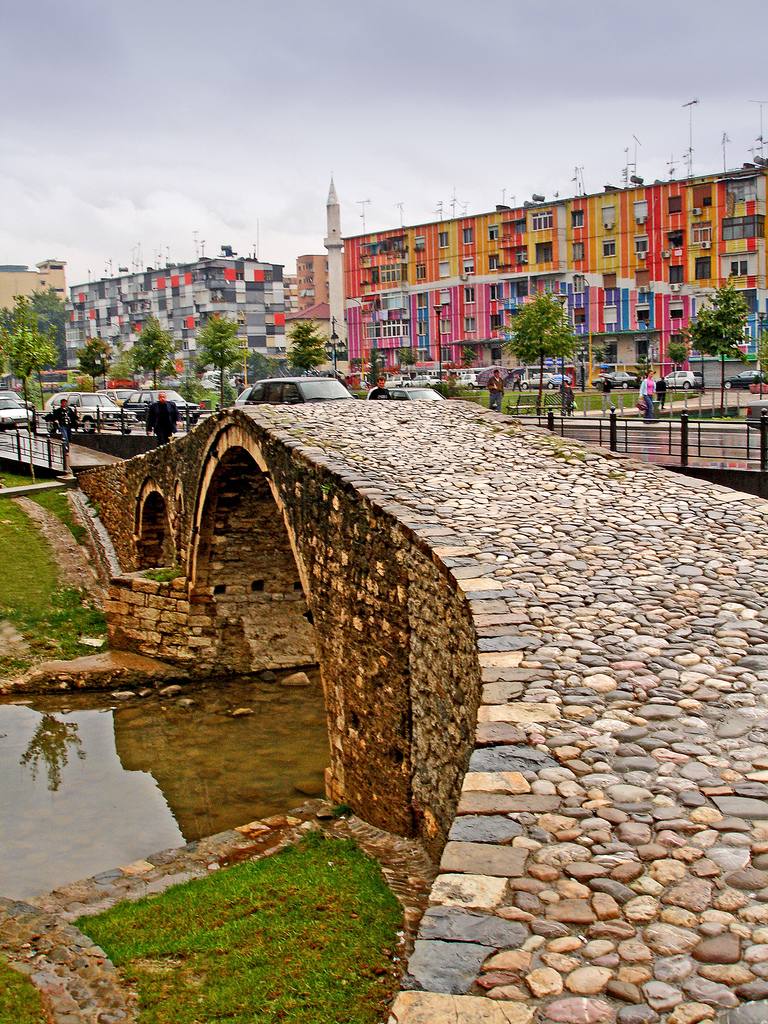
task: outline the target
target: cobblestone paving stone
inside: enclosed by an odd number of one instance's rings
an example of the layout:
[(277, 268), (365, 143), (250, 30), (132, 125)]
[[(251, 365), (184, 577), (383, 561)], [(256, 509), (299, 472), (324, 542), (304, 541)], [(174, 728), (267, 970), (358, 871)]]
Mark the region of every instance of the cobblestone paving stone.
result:
[(392, 1024), (698, 1024), (757, 1024), (768, 1019), (768, 503), (542, 433), (464, 403), (349, 403), (340, 408), (260, 408), (257, 416), (300, 453), (336, 472), (427, 542), (470, 603), (478, 635), (483, 691), (473, 755), (448, 845), (391, 1019)]

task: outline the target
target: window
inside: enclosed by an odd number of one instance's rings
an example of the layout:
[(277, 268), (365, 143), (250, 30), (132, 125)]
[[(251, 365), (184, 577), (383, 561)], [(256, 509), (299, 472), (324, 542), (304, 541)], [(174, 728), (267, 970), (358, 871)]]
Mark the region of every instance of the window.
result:
[(439, 261), (439, 274), (440, 278), (446, 278), (450, 276), (450, 263), (447, 261)]
[(490, 284), (489, 287), (489, 301), (496, 301), (501, 298), (502, 286), (499, 284)]
[(602, 207), (602, 223), (604, 228), (609, 229), (613, 227), (615, 223), (615, 205)]
[(574, 325), (584, 325), (586, 322), (586, 312), (585, 308), (581, 307), (576, 307), (573, 311), (573, 315)]
[(440, 231), (438, 236), (439, 244), (439, 248), (447, 248), (449, 245), (449, 233), (446, 231)]
[(684, 239), (684, 234), (682, 230), (672, 231), (667, 233), (667, 243), (669, 248), (674, 249), (678, 249), (683, 247)]
[(496, 223), (488, 226), (488, 239), (491, 241), (498, 240), (499, 236), (499, 227)]
[(585, 254), (585, 244), (582, 242), (574, 242), (572, 245), (572, 258), (573, 262), (583, 261)]
[(603, 239), (603, 256), (607, 257), (616, 256), (616, 244), (615, 239)]
[(475, 303), (475, 290), (474, 286), (469, 286), (464, 288), (464, 299), (465, 303)]
[(692, 203), (694, 208), (702, 208), (712, 206), (712, 188), (710, 183), (704, 185), (694, 186), (692, 190)]
[(426, 264), (416, 264), (416, 280), (426, 280)]
[(669, 283), (684, 283), (684, 269), (683, 265), (670, 265), (669, 270)]
[(414, 240), (414, 247), (415, 251), (424, 251), (425, 247), (425, 236), (416, 236)]
[(572, 228), (580, 228), (584, 226), (584, 210), (571, 210), (571, 224)]
[(617, 275), (614, 273), (610, 274), (603, 274), (603, 289), (615, 289), (617, 286)]
[(729, 197), (733, 196), (733, 201), (737, 202), (748, 201), (752, 201), (758, 199), (757, 190), (757, 178), (751, 178), (729, 182), (727, 189)]
[(444, 306), (450, 302), (450, 290), (446, 289), (440, 291), (439, 296), (439, 303)]
[(748, 260), (735, 260), (730, 262), (730, 276), (746, 276), (748, 273)]
[(710, 242), (712, 237), (712, 226), (711, 222), (700, 222), (692, 224), (692, 242), (695, 244), (699, 244), (703, 242)]
[(527, 279), (526, 280), (518, 281), (514, 283), (516, 296), (521, 298), (528, 296), (529, 292), (529, 285)]
[(473, 258), (467, 258), (463, 260), (463, 274), (474, 274), (475, 270)]
[(401, 281), (401, 270), (399, 266), (385, 266), (381, 268), (381, 281), (384, 283), (389, 283)]
[(670, 319), (676, 320), (675, 319), (679, 320), (683, 319), (683, 310), (682, 306), (670, 306), (669, 313)]
[(615, 305), (604, 305), (603, 318), (606, 325), (618, 323), (618, 307)]
[(638, 324), (650, 324), (650, 309), (647, 307), (641, 307), (639, 305), (636, 309), (636, 318)]
[(475, 332), (476, 328), (476, 317), (464, 317), (464, 329), (465, 333)]
[(534, 231), (550, 229), (553, 223), (553, 216), (551, 211), (544, 211), (531, 214), (531, 230)]
[(500, 330), (502, 326), (503, 322), (502, 314), (497, 313), (495, 314), (491, 314), (490, 319), (490, 330)]
[(547, 263), (552, 262), (553, 254), (552, 243), (550, 242), (536, 244), (536, 263)]
[(379, 268), (375, 267), (371, 269), (371, 284), (379, 284)]
[(586, 278), (582, 275), (575, 275), (573, 279), (573, 289), (574, 293), (582, 293), (586, 292)]
[(450, 334), (451, 330), (451, 322), (450, 318), (440, 318), (439, 325), (441, 334)]
[(764, 238), (764, 216), (758, 215), (733, 218), (724, 218), (722, 222), (722, 240), (728, 240), (746, 238)]
[(647, 254), (648, 250), (648, 238), (647, 234), (642, 236), (635, 236), (634, 241), (635, 250), (636, 254)]
[(488, 261), (489, 271), (497, 270), (499, 266), (499, 258), (497, 254), (489, 255)]
[(638, 269), (636, 272), (636, 285), (638, 289), (647, 290), (650, 286), (650, 271)]
[(427, 293), (417, 293), (417, 308), (426, 308), (428, 304), (428, 297)]
[(474, 240), (474, 232), (473, 227), (465, 227), (462, 232), (463, 240), (463, 244), (472, 244)]
[(417, 336), (426, 336), (428, 332), (428, 324), (426, 320), (420, 320), (417, 324)]
[(711, 278), (711, 257), (698, 257), (695, 262), (695, 278), (698, 280), (702, 280)]
[(527, 229), (526, 223), (526, 219), (527, 218), (523, 217), (512, 222), (511, 226), (512, 232), (516, 234), (520, 234), (525, 233)]
[(648, 204), (647, 200), (642, 200), (634, 203), (634, 217), (636, 222), (643, 223), (647, 220), (648, 214)]
[(682, 212), (683, 207), (682, 202), (682, 195), (668, 196), (668, 213), (670, 214)]

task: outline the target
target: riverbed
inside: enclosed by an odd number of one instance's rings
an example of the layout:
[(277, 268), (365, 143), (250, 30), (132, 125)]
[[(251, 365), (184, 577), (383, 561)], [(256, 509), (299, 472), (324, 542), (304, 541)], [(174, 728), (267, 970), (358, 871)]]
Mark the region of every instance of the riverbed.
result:
[(319, 673), (311, 672), (284, 685), (282, 677), (189, 686), (171, 698), (156, 694), (122, 700), (102, 694), (5, 698), (0, 705), (0, 896), (23, 899), (173, 847), (297, 806), (309, 797), (323, 796), (324, 769), (329, 763), (327, 729)]

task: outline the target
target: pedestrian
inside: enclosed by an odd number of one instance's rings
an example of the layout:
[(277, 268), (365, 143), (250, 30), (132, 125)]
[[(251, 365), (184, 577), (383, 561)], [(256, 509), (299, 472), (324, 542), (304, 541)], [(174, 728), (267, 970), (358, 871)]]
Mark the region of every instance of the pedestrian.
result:
[(610, 404), (611, 410), (615, 411), (616, 407), (613, 401), (610, 397), (610, 393), (612, 389), (611, 380), (604, 376), (601, 381), (602, 410), (604, 414), (606, 413), (608, 404)]
[(664, 378), (660, 377), (659, 381), (655, 385), (655, 392), (658, 396), (660, 413), (663, 412), (667, 393), (667, 385)]
[(369, 391), (367, 398), (369, 400), (390, 400), (392, 396), (386, 385), (386, 377), (383, 375), (379, 375), (377, 379), (377, 386)]
[(654, 416), (653, 396), (655, 388), (655, 383), (653, 379), (653, 369), (649, 369), (647, 376), (643, 380), (640, 387), (640, 398), (644, 400), (645, 406), (644, 419), (649, 421), (653, 420)]
[(150, 405), (147, 413), (146, 430), (147, 436), (154, 431), (160, 445), (168, 444), (171, 436), (176, 433), (178, 418), (178, 409), (174, 402), (167, 401), (165, 392), (161, 391), (158, 396), (158, 401)]
[(569, 416), (573, 415), (575, 404), (575, 398), (574, 391), (570, 383), (566, 382), (563, 386), (562, 399), (563, 414)]
[(69, 407), (67, 398), (63, 397), (60, 401), (59, 406), (53, 411), (51, 418), (54, 428), (58, 430), (62, 438), (64, 450), (67, 454), (69, 451), (72, 431), (76, 429), (78, 424), (78, 417), (76, 409)]
[(493, 411), (502, 412), (502, 400), (504, 392), (504, 383), (501, 377), (498, 369), (494, 369), (493, 373), (488, 382), (489, 400), (489, 409)]
[(522, 391), (522, 371), (515, 371), (512, 376), (511, 390), (517, 390)]

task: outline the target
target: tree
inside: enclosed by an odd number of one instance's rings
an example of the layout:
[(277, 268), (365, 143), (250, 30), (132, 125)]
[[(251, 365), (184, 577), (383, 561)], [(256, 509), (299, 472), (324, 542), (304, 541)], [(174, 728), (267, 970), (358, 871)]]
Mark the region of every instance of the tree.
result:
[(54, 288), (50, 287), (45, 291), (34, 293), (31, 298), (31, 306), (37, 318), (38, 331), (43, 335), (50, 332), (57, 351), (56, 369), (63, 369), (67, 367), (66, 335), (65, 329), (69, 316), (64, 303), (57, 294)]
[(126, 351), (124, 341), (118, 336), (112, 339), (112, 344), (114, 351), (114, 356), (111, 365), (111, 376), (113, 380), (124, 381), (129, 381), (133, 370), (130, 353)]
[(725, 359), (738, 359), (743, 363), (747, 362), (746, 356), (740, 346), (744, 344), (749, 308), (742, 294), (738, 292), (731, 281), (717, 289), (708, 306), (702, 308), (695, 319), (683, 333), (685, 337), (697, 352), (721, 358), (721, 411), (724, 405)]
[(78, 364), (80, 372), (93, 378), (95, 384), (96, 377), (104, 377), (104, 387), (106, 388), (106, 378), (111, 362), (111, 353), (109, 343), (97, 335), (87, 341), (84, 347), (78, 350)]
[(162, 370), (172, 374), (176, 370), (171, 360), (176, 347), (172, 332), (163, 328), (157, 318), (150, 316), (145, 322), (137, 340), (131, 350), (131, 356), (134, 369), (138, 372), (151, 372), (153, 376), (153, 385), (157, 385), (157, 373)]
[(690, 354), (689, 347), (685, 340), (678, 341), (670, 341), (667, 347), (667, 355), (675, 369), (681, 368), (684, 363), (689, 359)]
[(224, 409), (225, 399), (225, 372), (237, 365), (242, 358), (242, 341), (236, 337), (239, 326), (237, 322), (228, 318), (215, 315), (210, 318), (197, 336), (197, 346), (198, 350), (197, 367), (198, 371), (203, 371), (211, 367), (218, 371), (220, 392), (220, 408)]
[[(56, 361), (56, 350), (51, 331), (42, 334), (38, 328), (37, 319), (30, 302), (25, 296), (14, 296), (14, 305), (7, 326), (0, 327), (0, 349), (7, 360), (13, 373), (22, 379), (25, 403), (29, 401), (29, 378), (36, 373), (42, 389), (41, 372), (43, 368), (50, 368)], [(30, 472), (34, 482), (34, 465), (32, 459), (31, 428), (28, 421), (27, 428), (30, 438)]]
[(538, 362), (540, 367), (538, 406), (542, 405), (544, 358), (565, 359), (572, 356), (577, 340), (565, 310), (559, 301), (550, 293), (542, 292), (534, 296), (531, 301), (525, 303), (509, 323), (508, 327), (511, 337), (505, 344), (522, 365), (529, 365)]
[(379, 375), (383, 372), (385, 365), (385, 357), (381, 350), (373, 347), (370, 351), (368, 368), (366, 377), (368, 384), (372, 387), (376, 386)]
[(469, 368), (477, 361), (477, 354), (473, 346), (469, 345), (465, 345), (462, 347), (461, 358), (461, 366)]
[(325, 345), (327, 340), (319, 333), (318, 323), (313, 319), (297, 321), (288, 333), (288, 337), (291, 343), (289, 354), (291, 365), (305, 371), (310, 370), (326, 362), (327, 357)]
[(417, 358), (416, 351), (411, 347), (409, 346), (398, 349), (398, 359), (401, 366), (414, 366)]

